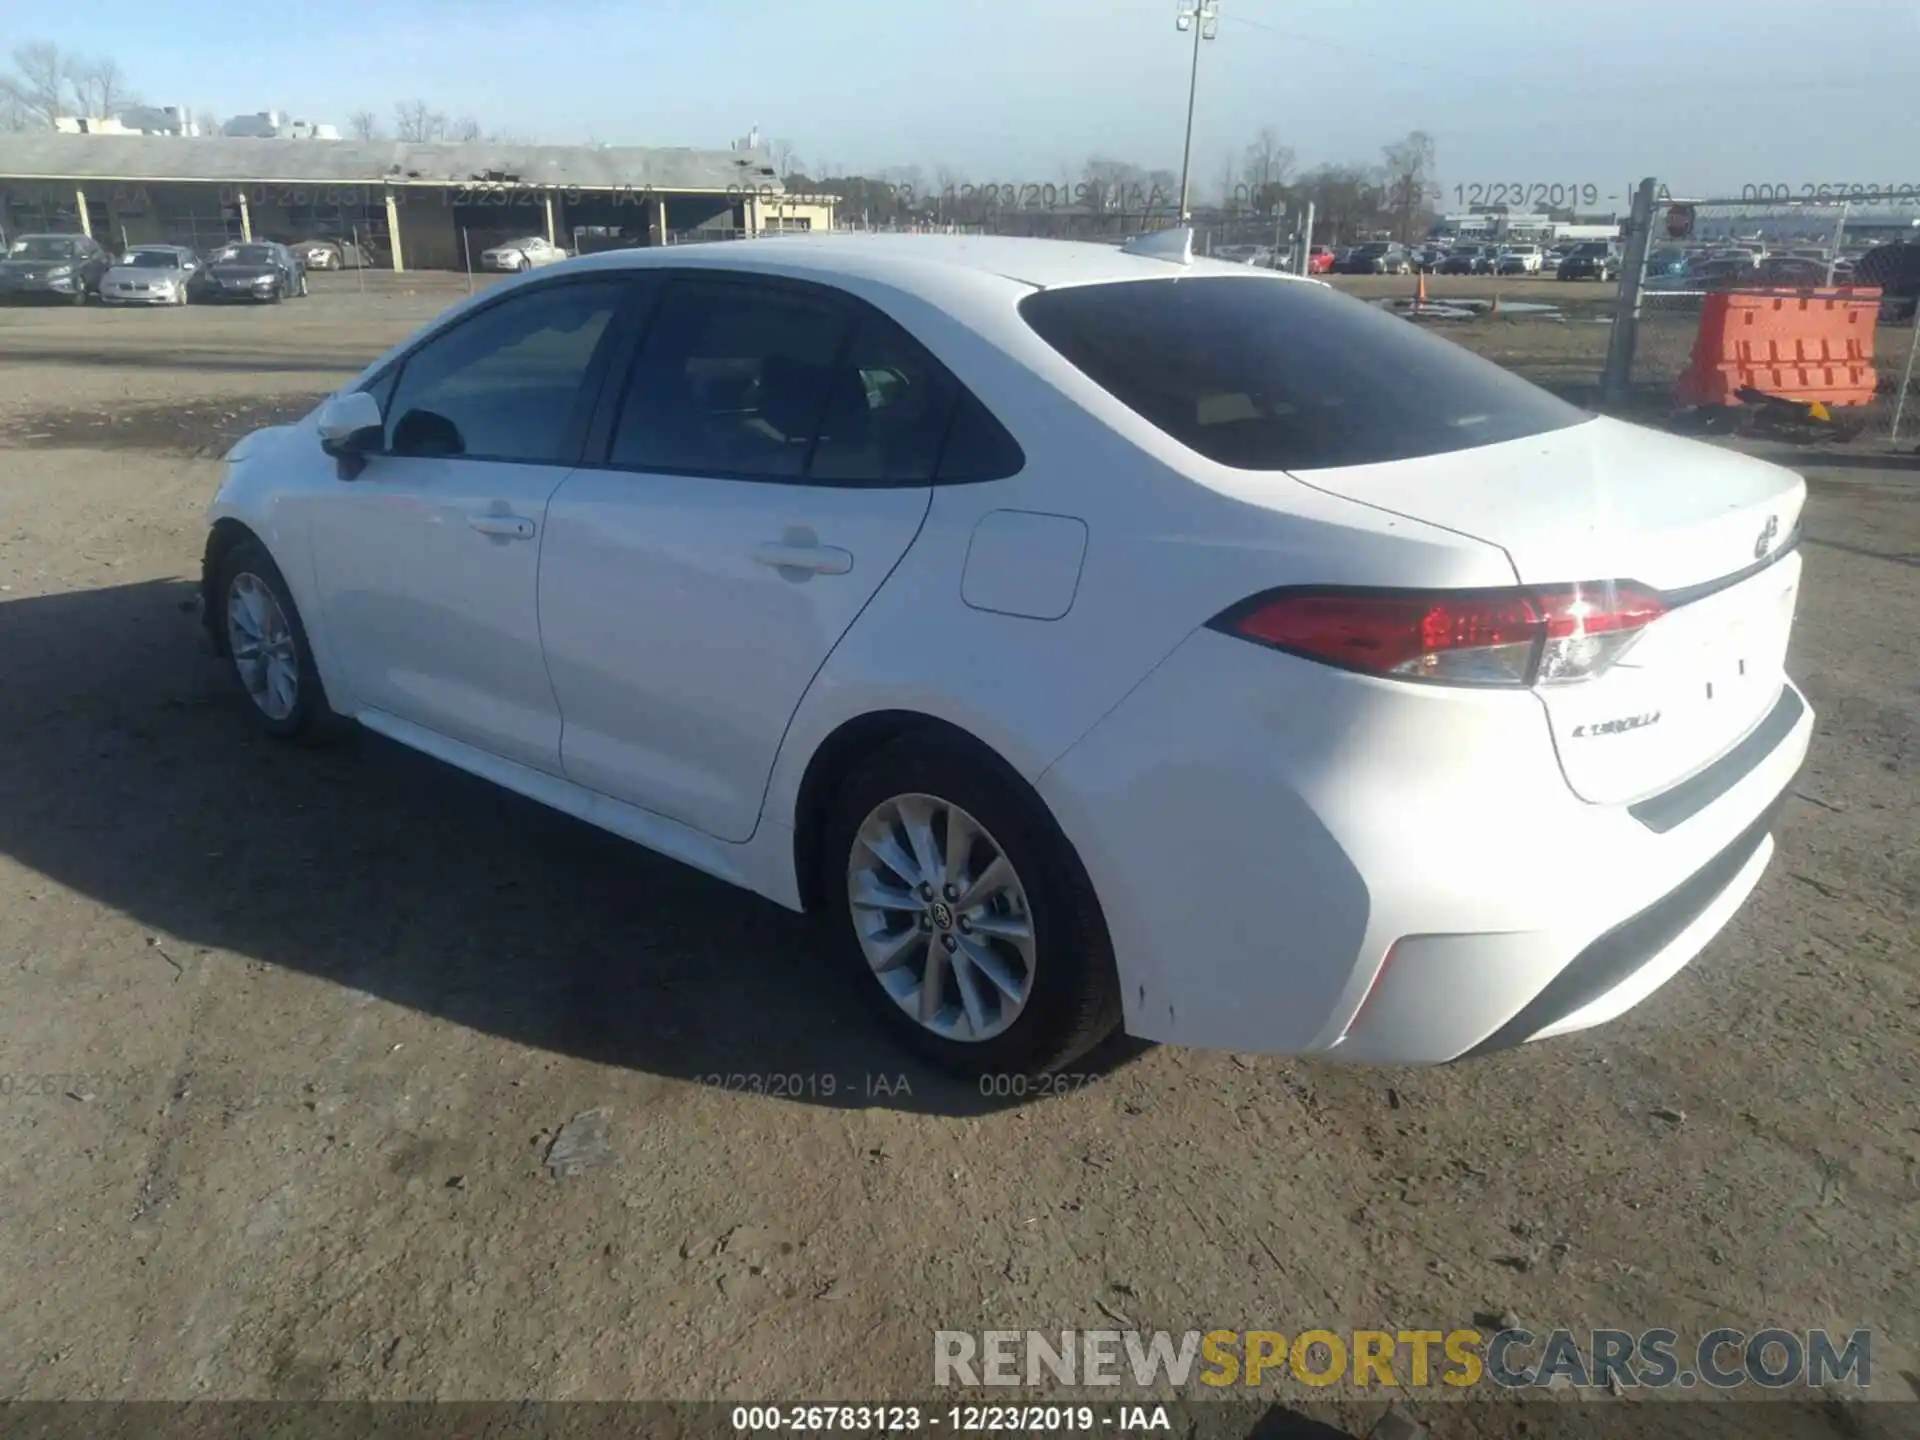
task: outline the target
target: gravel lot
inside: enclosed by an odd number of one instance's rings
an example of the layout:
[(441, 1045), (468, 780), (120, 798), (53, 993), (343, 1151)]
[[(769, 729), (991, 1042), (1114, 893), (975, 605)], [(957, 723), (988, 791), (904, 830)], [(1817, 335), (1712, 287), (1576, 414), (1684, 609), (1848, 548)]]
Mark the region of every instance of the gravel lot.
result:
[[(893, 1052), (823, 965), (805, 921), (366, 735), (319, 753), (259, 741), (190, 614), (203, 520), (226, 442), (257, 424), (295, 414), (464, 290), (464, 281), (388, 278), (363, 295), (352, 277), (318, 277), (314, 298), (268, 310), (0, 311), (0, 1144), (0, 1398), (908, 1398), (930, 1393), (933, 1330), (1008, 1327), (1453, 1327), (1510, 1311), (1532, 1326), (1875, 1328), (1875, 1395), (1919, 1394), (1920, 1235), (1919, 872), (1920, 462), (1839, 452), (1793, 459), (1815, 478), (1794, 667), (1822, 718), (1767, 877), (1733, 926), (1652, 1004), (1602, 1031), (1438, 1072), (1371, 1071), (1121, 1045), (1068, 1093), (1015, 1101), (936, 1079)], [(562, 1124), (604, 1106), (610, 1159), (558, 1178), (542, 1162)], [(1912, 1411), (1868, 1405), (1792, 1433), (1878, 1436)], [(1435, 1434), (1524, 1434), (1516, 1411), (1464, 1419), (1430, 1405)], [(793, 1076), (777, 1099), (712, 1079)], [(1569, 866), (1605, 885), (1604, 857), (1568, 856)]]

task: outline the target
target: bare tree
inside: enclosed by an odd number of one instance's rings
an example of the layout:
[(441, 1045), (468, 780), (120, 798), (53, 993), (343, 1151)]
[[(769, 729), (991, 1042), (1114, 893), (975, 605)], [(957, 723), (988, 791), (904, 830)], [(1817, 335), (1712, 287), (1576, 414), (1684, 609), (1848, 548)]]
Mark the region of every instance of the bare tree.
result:
[(1270, 213), (1281, 198), (1280, 192), (1291, 178), (1296, 159), (1295, 152), (1289, 147), (1280, 144), (1277, 133), (1270, 127), (1263, 127), (1244, 153), (1244, 173), (1252, 205), (1263, 213)]
[(118, 62), (108, 56), (82, 60), (76, 57), (70, 60), (67, 69), (68, 82), (81, 111), (87, 115), (107, 118), (136, 103), (137, 99)]
[(1146, 174), (1138, 165), (1095, 155), (1085, 163), (1082, 173), (1087, 204), (1098, 210), (1123, 209), (1131, 202), (1136, 209), (1144, 202), (1146, 193), (1143, 183)]
[(424, 101), (416, 99), (399, 103), (395, 108), (395, 120), (397, 139), (409, 143), (430, 143), (444, 139), (447, 132), (447, 120), (444, 113), (433, 110)]
[(34, 117), (22, 101), (4, 81), (0, 81), (0, 132), (19, 132), (30, 128), (34, 122)]
[(1432, 135), (1417, 129), (1405, 137), (1382, 148), (1387, 183), (1386, 206), (1394, 217), (1394, 236), (1404, 242), (1412, 239), (1416, 220), (1425, 215), (1428, 202), (1437, 192), (1434, 180), (1436, 146)]
[(196, 107), (192, 112), (192, 126), (199, 136), (217, 135), (221, 133), (221, 123), (217, 111), (212, 107)]
[(449, 140), (459, 143), (472, 143), (482, 139), (484, 132), (479, 122), (471, 117), (462, 117), (452, 122), (446, 133)]
[(0, 78), (0, 91), (29, 127), (52, 129), (56, 120), (65, 110), (65, 96), (70, 61), (56, 46), (45, 42), (33, 42), (16, 47), (11, 53), (12, 71)]
[(766, 143), (776, 175), (783, 179), (789, 174), (799, 172), (805, 165), (794, 147), (788, 140), (775, 138)]
[(366, 108), (353, 112), (348, 121), (348, 132), (358, 141), (369, 142), (380, 138), (380, 123), (375, 113)]
[(1235, 210), (1246, 202), (1245, 192), (1240, 189), (1241, 182), (1239, 165), (1234, 156), (1230, 154), (1224, 158), (1220, 186), (1220, 203), (1223, 209)]

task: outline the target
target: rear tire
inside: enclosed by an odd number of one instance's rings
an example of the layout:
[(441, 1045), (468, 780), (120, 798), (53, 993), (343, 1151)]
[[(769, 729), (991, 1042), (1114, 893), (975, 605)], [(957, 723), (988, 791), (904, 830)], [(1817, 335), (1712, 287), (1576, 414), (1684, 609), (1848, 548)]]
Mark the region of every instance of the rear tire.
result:
[[(965, 1076), (1053, 1073), (1083, 1055), (1118, 1027), (1121, 1011), (1114, 959), (1105, 921), (1078, 860), (1038, 800), (981, 754), (955, 741), (923, 736), (893, 742), (861, 763), (847, 779), (828, 819), (820, 861), (831, 943), (889, 1029), (941, 1069)], [(921, 841), (939, 874), (924, 869), (903, 820), (922, 816)], [(965, 852), (946, 864), (948, 843), (964, 837)], [(918, 889), (916, 877), (951, 883)], [(868, 843), (877, 836), (891, 861)], [(856, 892), (880, 901), (856, 905)], [(917, 1017), (938, 1010), (931, 1023)]]

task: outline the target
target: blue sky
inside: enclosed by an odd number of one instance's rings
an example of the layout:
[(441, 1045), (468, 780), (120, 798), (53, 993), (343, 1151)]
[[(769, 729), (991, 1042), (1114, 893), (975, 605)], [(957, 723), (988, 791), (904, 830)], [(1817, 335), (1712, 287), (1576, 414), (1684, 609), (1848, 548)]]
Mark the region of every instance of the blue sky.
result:
[[(61, 9), (0, 0), (1, 34), (92, 52), (137, 35), (117, 56), (144, 99), (238, 112), (274, 108), (343, 125), (353, 110), (372, 108), (389, 127), (395, 101), (417, 97), (446, 112), (542, 141), (722, 146), (754, 125), (789, 142), (814, 171), (912, 165), (976, 182), (1058, 182), (1096, 153), (1152, 167), (1178, 168), (1190, 48), (1174, 28), (1175, 0), (861, 0), (708, 0), (695, 6), (647, 0), (384, 0), (261, 5), (258, 0), (193, 0), (184, 26), (156, 26), (151, 0), (89, 0)], [(1920, 8), (1911, 0), (1608, 0), (1601, 5), (1502, 0), (1450, 5), (1402, 0), (1222, 0), (1219, 38), (1203, 48), (1193, 173), (1200, 188), (1217, 187), (1224, 162), (1270, 125), (1302, 161), (1377, 161), (1381, 144), (1416, 127), (1434, 134), (1449, 206), (1456, 184), (1595, 184), (1608, 196), (1649, 172), (1696, 193), (1758, 183), (1847, 182), (1920, 186)]]

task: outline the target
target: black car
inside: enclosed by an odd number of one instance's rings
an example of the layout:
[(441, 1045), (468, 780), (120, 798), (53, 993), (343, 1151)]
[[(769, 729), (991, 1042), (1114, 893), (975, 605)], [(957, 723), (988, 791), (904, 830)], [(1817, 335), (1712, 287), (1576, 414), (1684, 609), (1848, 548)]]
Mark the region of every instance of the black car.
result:
[(207, 301), (238, 300), (275, 302), (307, 293), (306, 267), (302, 259), (281, 243), (265, 241), (232, 243), (217, 251), (201, 273), (194, 298)]
[(0, 264), (0, 299), (41, 298), (81, 305), (98, 295), (100, 282), (112, 262), (106, 249), (87, 236), (68, 234), (31, 234), (20, 236), (9, 245)]
[(1619, 254), (1606, 242), (1590, 242), (1577, 245), (1562, 261), (1557, 273), (1561, 280), (1589, 280), (1610, 281), (1619, 279), (1621, 260)]
[(1492, 273), (1494, 254), (1489, 248), (1475, 245), (1468, 245), (1451, 250), (1439, 263), (1438, 273), (1446, 275), (1475, 275)]
[(1407, 251), (1399, 243), (1374, 242), (1358, 246), (1339, 262), (1336, 268), (1342, 274), (1372, 275), (1389, 274), (1405, 275), (1412, 273), (1412, 261)]
[(1876, 287), (1882, 291), (1883, 315), (1890, 320), (1912, 318), (1920, 309), (1920, 242), (1895, 241), (1878, 246), (1857, 259), (1849, 284)]

